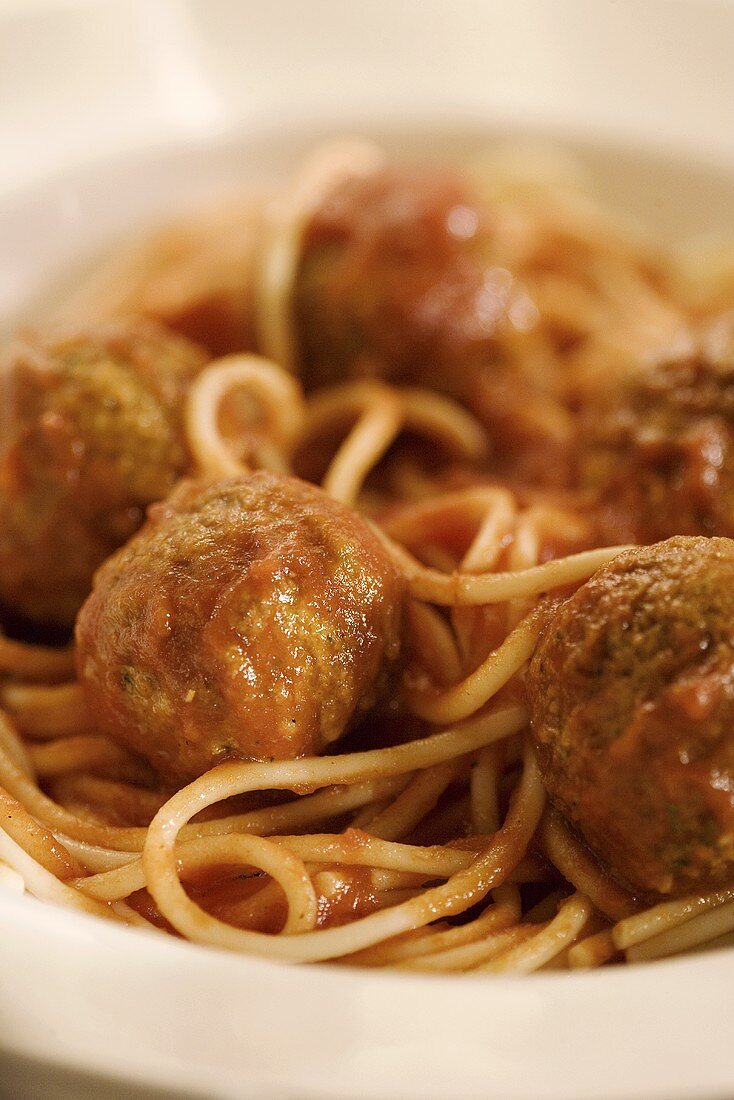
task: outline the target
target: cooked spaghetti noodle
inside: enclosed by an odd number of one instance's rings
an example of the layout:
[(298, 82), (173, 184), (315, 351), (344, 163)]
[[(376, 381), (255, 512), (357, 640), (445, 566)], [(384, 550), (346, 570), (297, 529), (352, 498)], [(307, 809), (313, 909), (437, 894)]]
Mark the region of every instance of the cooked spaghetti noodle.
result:
[[(402, 671), (392, 702), (370, 714), (325, 754), (282, 760), (226, 760), (178, 789), (99, 729), (74, 676), (72, 651), (0, 637), (0, 886), (136, 927), (173, 932), (199, 943), (288, 962), (339, 960), (350, 965), (432, 972), (518, 973), (660, 957), (724, 941), (734, 930), (734, 889), (729, 886), (663, 901), (632, 893), (610, 876), (548, 801), (529, 728), (522, 680), (550, 610), (624, 549), (601, 544), (588, 493), (569, 488), (561, 471), (576, 430), (574, 404), (612, 364), (619, 377), (688, 343), (708, 304), (693, 295), (674, 259), (606, 216), (575, 181), (486, 159), (473, 172), (492, 216), (492, 292), (509, 318), (491, 334), (506, 375), (527, 381), (519, 405), (500, 407), (508, 394), (481, 386), (472, 401), (450, 385), (430, 390), (412, 378), (352, 377), (306, 393), (295, 375), (301, 353), (294, 297), (310, 218), (342, 178), (369, 176), (385, 167), (382, 152), (366, 142), (349, 142), (322, 150), (290, 189), (222, 217), (234, 229), (230, 250), (224, 249), (215, 218), (124, 251), (66, 305), (64, 315), (91, 320), (144, 312), (192, 334), (197, 315), (232, 292), (231, 257), (236, 253), (248, 271), (229, 316), (239, 335), (190, 384), (182, 418), (192, 470), (199, 478), (239, 477), (257, 468), (310, 477), (338, 500), (362, 513), (406, 586)], [(520, 438), (540, 440), (529, 460), (518, 459), (519, 477), (509, 476), (501, 452), (509, 415)], [(473, 212), (457, 205), (455, 233), (471, 235)], [(258, 351), (245, 350), (253, 322), (260, 331)], [(536, 482), (527, 471), (547, 467)]]

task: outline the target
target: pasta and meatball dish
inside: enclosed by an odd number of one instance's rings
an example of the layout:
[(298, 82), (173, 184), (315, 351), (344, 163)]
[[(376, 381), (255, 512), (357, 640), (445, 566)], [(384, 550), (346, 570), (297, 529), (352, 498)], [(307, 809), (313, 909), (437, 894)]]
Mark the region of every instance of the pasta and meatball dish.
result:
[(317, 149), (283, 186), (212, 209), (120, 248), (39, 325), (11, 336), (0, 356), (0, 887), (160, 934), (284, 962), (319, 962), (431, 972), (525, 973), (650, 959), (727, 944), (734, 933), (734, 266), (695, 264), (604, 210), (579, 174), (495, 157), (461, 165), (393, 163), (369, 140), (343, 139)]

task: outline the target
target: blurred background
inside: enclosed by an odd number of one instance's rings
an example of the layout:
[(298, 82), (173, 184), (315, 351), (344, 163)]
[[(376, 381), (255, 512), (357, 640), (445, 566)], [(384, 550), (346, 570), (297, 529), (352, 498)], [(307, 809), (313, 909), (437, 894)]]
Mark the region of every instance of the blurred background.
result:
[(619, 135), (659, 147), (681, 147), (712, 159), (734, 161), (734, 5), (728, 0), (515, 0), (510, 4), (497, 0), (339, 0), (267, 0), (0, 0), (0, 195), (42, 174), (121, 151), (201, 140), (243, 129), (294, 128), (311, 118), (354, 119), (369, 116), (448, 119), (456, 117), (547, 127), (600, 137)]

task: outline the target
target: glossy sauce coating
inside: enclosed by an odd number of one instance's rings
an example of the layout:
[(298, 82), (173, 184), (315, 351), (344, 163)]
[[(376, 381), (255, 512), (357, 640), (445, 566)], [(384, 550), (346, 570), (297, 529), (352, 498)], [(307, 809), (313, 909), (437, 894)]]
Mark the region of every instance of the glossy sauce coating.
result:
[[(537, 321), (537, 312), (524, 289), (495, 258), (493, 217), (474, 194), (469, 181), (456, 172), (435, 168), (389, 169), (367, 177), (347, 180), (328, 197), (307, 228), (294, 299), (295, 324), (301, 355), (301, 374), (308, 389), (354, 378), (378, 378), (393, 384), (418, 384), (448, 394), (468, 404), (487, 425), (495, 442), (496, 468), (545, 483), (567, 480), (567, 459), (556, 437), (556, 424), (547, 413), (558, 379), (530, 377), (503, 353), (501, 338), (530, 329)], [(556, 452), (549, 462), (549, 446)]]
[(244, 479), (181, 483), (166, 502), (153, 508), (142, 531), (98, 571), (92, 593), (77, 622), (78, 671), (100, 727), (148, 759), (162, 776), (177, 782), (187, 781), (228, 758), (281, 759), (319, 751), (340, 736), (352, 719), (371, 706), (384, 686), (387, 668), (398, 654), (403, 583), (375, 535), (357, 514), (296, 478), (260, 473)]
[(602, 538), (610, 542), (629, 541), (652, 542), (679, 534), (721, 535), (734, 538), (734, 342), (708, 340), (693, 354), (668, 360), (607, 385), (590, 399), (583, 412), (585, 446), (582, 461), (582, 481), (598, 498)]
[(165, 496), (186, 469), (188, 458), (181, 420), (181, 404), (188, 383), (207, 361), (199, 347), (149, 322), (130, 322), (64, 336), (29, 335), (7, 346), (0, 361), (0, 606), (33, 619), (70, 626), (91, 585), (93, 571), (142, 524), (146, 505)]
[(297, 290), (296, 306), (305, 377), (309, 386), (338, 381), (346, 375), (378, 376), (388, 381), (425, 383), (451, 389), (461, 387), (462, 379), (453, 373), (458, 367), (464, 376), (471, 369), (471, 358), (490, 354), (497, 327), (505, 320), (509, 286), (488, 280), (487, 229), (464, 181), (446, 172), (390, 171), (347, 181), (323, 204), (307, 231)]
[(533, 730), (544, 780), (553, 802), (611, 872), (634, 890), (676, 894), (734, 881), (734, 541), (722, 538), (678, 537), (652, 546), (628, 551), (603, 568), (551, 614), (529, 668), (526, 685)]

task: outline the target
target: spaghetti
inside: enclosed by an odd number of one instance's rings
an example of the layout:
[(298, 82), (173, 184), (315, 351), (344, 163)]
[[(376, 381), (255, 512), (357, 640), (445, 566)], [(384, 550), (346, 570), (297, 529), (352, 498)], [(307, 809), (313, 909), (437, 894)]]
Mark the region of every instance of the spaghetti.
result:
[[(199, 478), (245, 477), (255, 468), (310, 477), (335, 499), (363, 513), (405, 585), (404, 664), (392, 704), (372, 714), (326, 754), (290, 760), (225, 761), (177, 790), (161, 781), (142, 760), (98, 730), (74, 675), (72, 651), (0, 637), (0, 886), (157, 933), (172, 930), (193, 942), (288, 962), (340, 961), (350, 965), (433, 972), (519, 973), (655, 958), (725, 941), (734, 931), (734, 893), (729, 887), (651, 904), (612, 880), (549, 804), (529, 730), (522, 680), (550, 608), (618, 556), (623, 547), (601, 545), (587, 493), (569, 490), (560, 471), (576, 431), (573, 404), (612, 363), (621, 376), (686, 340), (705, 307), (690, 297), (672, 259), (598, 210), (579, 184), (495, 162), (474, 166), (474, 180), (491, 212), (493, 293), (507, 316), (490, 338), (505, 375), (528, 382), (512, 420), (518, 437), (537, 441), (510, 478), (500, 453), (510, 407), (485, 381), (470, 402), (461, 387), (425, 388), (408, 375), (393, 379), (364, 372), (322, 389), (304, 390), (294, 373), (301, 361), (295, 292), (311, 219), (341, 180), (379, 173), (386, 158), (370, 143), (353, 141), (322, 150), (290, 189), (234, 218), (236, 247), (251, 267), (247, 292), (260, 333), (258, 354), (248, 349), (242, 312), (236, 341), (201, 371), (188, 389), (182, 421), (194, 472)], [(65, 314), (97, 319), (143, 312), (190, 330), (199, 287), (209, 303), (226, 285), (220, 243), (199, 226), (126, 251), (66, 305)], [(453, 232), (471, 237), (473, 210), (459, 203)], [(172, 285), (183, 287), (179, 309), (159, 305)], [(528, 474), (539, 462), (553, 469), (536, 483)]]

